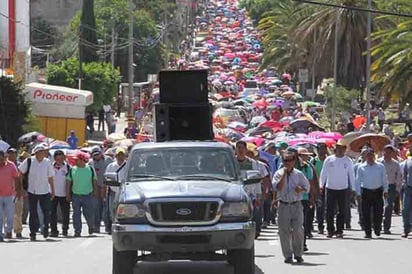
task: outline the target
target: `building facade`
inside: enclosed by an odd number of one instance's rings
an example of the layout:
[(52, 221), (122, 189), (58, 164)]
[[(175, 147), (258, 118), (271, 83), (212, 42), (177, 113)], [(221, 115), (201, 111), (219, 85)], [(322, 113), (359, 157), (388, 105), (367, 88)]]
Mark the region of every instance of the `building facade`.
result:
[(4, 70), (7, 69), (12, 69), (13, 74), (21, 74), (23, 76), (26, 72), (27, 68), (30, 68), (30, 2), (25, 0), (2, 0), (0, 7), (0, 69)]
[(31, 18), (41, 18), (57, 28), (67, 26), (70, 22), (77, 11), (81, 9), (82, 0), (31, 0)]

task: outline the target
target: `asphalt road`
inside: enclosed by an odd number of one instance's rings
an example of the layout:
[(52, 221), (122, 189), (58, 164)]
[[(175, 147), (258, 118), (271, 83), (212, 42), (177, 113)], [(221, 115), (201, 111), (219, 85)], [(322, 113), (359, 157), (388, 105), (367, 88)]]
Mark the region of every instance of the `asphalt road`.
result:
[[(346, 231), (344, 239), (328, 239), (324, 236), (315, 234), (314, 238), (308, 241), (309, 251), (304, 254), (305, 263), (289, 265), (283, 263), (276, 227), (272, 226), (264, 230), (261, 237), (256, 241), (256, 274), (288, 273), (341, 274), (352, 273), (397, 274), (412, 274), (412, 262), (411, 258), (412, 236), (408, 239), (401, 239), (401, 218), (397, 216), (394, 219), (393, 235), (385, 235), (369, 240), (363, 238), (364, 234), (353, 221), (354, 230)], [(90, 237), (74, 238), (70, 237), (44, 240), (38, 235), (38, 242), (30, 242), (28, 238), (21, 240), (10, 240), (0, 244), (0, 274), (7, 274), (84, 274), (88, 273), (111, 274), (111, 238), (105, 234), (98, 234)], [(135, 273), (144, 274), (233, 274), (233, 268), (224, 262), (166, 262), (164, 263), (138, 263)], [(22, 236), (28, 236), (28, 230), (26, 226)], [(85, 228), (83, 233), (87, 233)]]

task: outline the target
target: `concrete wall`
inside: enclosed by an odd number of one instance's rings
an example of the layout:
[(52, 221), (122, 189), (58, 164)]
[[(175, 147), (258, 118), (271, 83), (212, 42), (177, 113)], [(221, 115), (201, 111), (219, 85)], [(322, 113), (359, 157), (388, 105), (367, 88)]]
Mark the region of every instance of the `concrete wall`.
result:
[(66, 26), (71, 20), (78, 10), (81, 8), (82, 0), (31, 0), (31, 17), (34, 18), (42, 17), (45, 20), (55, 26), (60, 27)]

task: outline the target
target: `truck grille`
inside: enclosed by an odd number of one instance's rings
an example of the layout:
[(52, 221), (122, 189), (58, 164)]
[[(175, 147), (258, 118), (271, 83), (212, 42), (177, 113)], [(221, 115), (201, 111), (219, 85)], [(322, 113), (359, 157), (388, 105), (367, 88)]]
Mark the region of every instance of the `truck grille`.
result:
[(150, 213), (150, 217), (149, 220), (153, 223), (159, 225), (201, 225), (214, 223), (219, 216), (218, 215), (220, 205), (219, 201), (158, 201), (154, 202), (150, 202), (148, 205)]

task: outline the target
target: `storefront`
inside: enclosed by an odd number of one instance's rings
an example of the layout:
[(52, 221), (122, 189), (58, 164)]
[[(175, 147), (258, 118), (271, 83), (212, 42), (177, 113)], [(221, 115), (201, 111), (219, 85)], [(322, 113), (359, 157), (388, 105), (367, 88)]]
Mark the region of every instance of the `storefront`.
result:
[(85, 108), (93, 103), (93, 93), (89, 91), (81, 90), (58, 86), (49, 85), (38, 83), (31, 83), (26, 85), (25, 90), (27, 99), (32, 102), (32, 109), (39, 119), (41, 123), (42, 133), (49, 137), (65, 141), (71, 130), (74, 130), (79, 140), (79, 146), (86, 140), (86, 131)]

